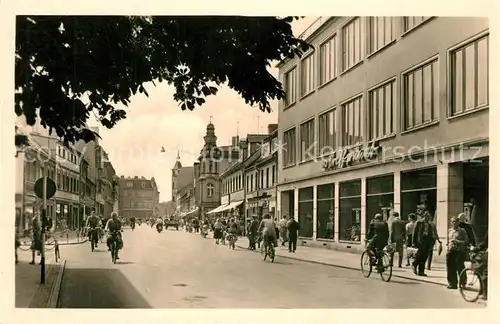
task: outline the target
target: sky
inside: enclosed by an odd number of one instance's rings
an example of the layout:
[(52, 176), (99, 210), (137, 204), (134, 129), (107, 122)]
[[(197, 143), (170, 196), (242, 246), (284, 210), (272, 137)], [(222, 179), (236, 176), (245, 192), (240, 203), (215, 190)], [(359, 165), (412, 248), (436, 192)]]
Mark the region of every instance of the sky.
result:
[[(160, 83), (156, 87), (151, 84), (146, 85), (149, 97), (139, 94), (132, 97), (128, 107), (116, 106), (127, 111), (127, 118), (121, 121), (110, 130), (100, 125), (99, 130), (101, 146), (108, 152), (110, 160), (119, 176), (143, 176), (147, 178), (154, 177), (160, 192), (160, 201), (168, 201), (171, 196), (171, 170), (175, 163), (178, 151), (183, 166), (192, 166), (200, 151), (203, 146), (203, 138), (211, 115), (219, 145), (229, 145), (232, 137), (238, 134), (242, 139), (249, 133), (266, 133), (268, 124), (277, 122), (277, 102), (273, 102), (273, 112), (269, 113), (260, 111), (257, 107), (251, 107), (234, 91), (226, 87), (221, 87), (217, 95), (208, 97), (206, 102), (202, 107), (197, 107), (192, 111), (182, 111), (177, 103), (173, 99), (174, 88), (165, 83)], [(319, 17), (306, 17), (292, 23), (294, 34), (298, 35)], [(89, 126), (99, 126), (93, 116), (89, 121)], [(273, 75), (277, 76), (278, 71), (274, 67), (270, 70)], [(165, 153), (160, 152), (164, 147)]]

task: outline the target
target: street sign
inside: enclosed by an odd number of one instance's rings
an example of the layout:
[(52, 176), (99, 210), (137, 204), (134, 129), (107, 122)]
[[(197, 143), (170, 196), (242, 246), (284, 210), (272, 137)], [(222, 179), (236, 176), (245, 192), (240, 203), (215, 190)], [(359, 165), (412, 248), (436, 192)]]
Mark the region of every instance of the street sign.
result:
[[(47, 184), (46, 191), (46, 199), (48, 199), (52, 198), (55, 194), (57, 190), (56, 184), (55, 183), (51, 178), (47, 177), (46, 180), (46, 186)], [(44, 181), (43, 177), (38, 179), (35, 183), (34, 188), (35, 193), (39, 198), (43, 199), (43, 185)]]

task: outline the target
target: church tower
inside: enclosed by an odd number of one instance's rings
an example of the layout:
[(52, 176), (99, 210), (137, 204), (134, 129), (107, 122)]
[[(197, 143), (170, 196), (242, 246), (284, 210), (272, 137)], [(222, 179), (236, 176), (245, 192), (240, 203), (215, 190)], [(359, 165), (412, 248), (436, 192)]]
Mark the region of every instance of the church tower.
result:
[(175, 198), (177, 193), (177, 179), (180, 171), (182, 167), (182, 165), (180, 161), (180, 159), (179, 150), (178, 152), (176, 162), (172, 170), (172, 202), (176, 203), (175, 202)]

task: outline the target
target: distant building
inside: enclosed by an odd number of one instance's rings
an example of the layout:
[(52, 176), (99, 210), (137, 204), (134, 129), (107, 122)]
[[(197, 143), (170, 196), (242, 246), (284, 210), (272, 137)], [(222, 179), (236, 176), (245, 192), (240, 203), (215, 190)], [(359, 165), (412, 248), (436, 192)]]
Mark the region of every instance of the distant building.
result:
[(158, 216), (159, 193), (157, 185), (154, 178), (148, 179), (144, 177), (127, 177), (121, 176), (118, 180), (119, 193), (118, 214), (122, 217), (128, 218), (133, 217), (144, 220), (147, 218)]
[(160, 202), (158, 206), (158, 215), (161, 217), (169, 216), (167, 217), (169, 217), (174, 214), (175, 210), (175, 204), (173, 201), (170, 201), (166, 202)]

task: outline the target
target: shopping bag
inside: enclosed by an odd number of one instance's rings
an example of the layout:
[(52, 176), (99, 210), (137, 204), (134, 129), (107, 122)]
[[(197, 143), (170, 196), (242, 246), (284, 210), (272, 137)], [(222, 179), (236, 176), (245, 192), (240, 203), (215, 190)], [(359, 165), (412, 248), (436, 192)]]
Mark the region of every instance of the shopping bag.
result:
[(443, 250), (442, 243), (439, 243), (437, 250), (438, 255), (441, 255)]

